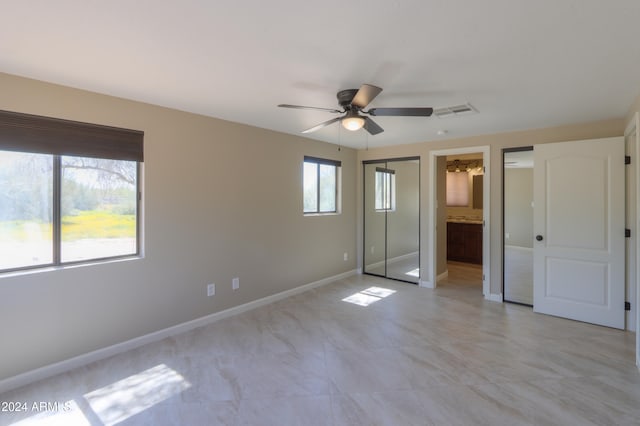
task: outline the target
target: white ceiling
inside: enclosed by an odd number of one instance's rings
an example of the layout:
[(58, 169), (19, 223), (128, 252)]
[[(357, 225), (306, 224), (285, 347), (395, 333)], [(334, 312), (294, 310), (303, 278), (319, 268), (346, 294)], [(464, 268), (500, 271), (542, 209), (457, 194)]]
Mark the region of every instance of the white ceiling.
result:
[(307, 137), (359, 148), (401, 144), (624, 117), (640, 90), (640, 1), (636, 0), (401, 0), (330, 0), (310, 2), (296, 0), (248, 1), (232, 0), (113, 0), (104, 2), (81, 0), (4, 1), (0, 5), (0, 71), (197, 113), (293, 134), (334, 117), (331, 113), (276, 108), (281, 103), (337, 108), (335, 92), (369, 83), (385, 88), (369, 107), (423, 106), (442, 107), (470, 102), (480, 114), (449, 118), (375, 117), (386, 132), (370, 137), (363, 131), (349, 133), (335, 124)]

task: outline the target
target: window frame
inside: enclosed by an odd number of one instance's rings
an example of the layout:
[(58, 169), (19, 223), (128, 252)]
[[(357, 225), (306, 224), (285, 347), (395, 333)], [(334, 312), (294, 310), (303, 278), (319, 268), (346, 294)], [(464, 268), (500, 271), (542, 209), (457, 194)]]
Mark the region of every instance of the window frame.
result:
[[(396, 193), (395, 189), (396, 183), (395, 170), (381, 167), (376, 167), (376, 177), (374, 181), (375, 198), (374, 201), (374, 208), (376, 212), (392, 212), (396, 210)], [(378, 173), (383, 173), (383, 181), (382, 198), (380, 201), (382, 206), (388, 205), (390, 207), (378, 207), (377, 191), (378, 179), (377, 180)], [(388, 182), (388, 190), (385, 191), (386, 187), (386, 182)]]
[[(341, 175), (341, 161), (309, 156), (304, 156), (303, 163), (303, 214), (306, 216), (329, 215), (340, 214), (340, 197)], [(322, 165), (334, 166), (335, 175), (334, 202), (335, 209), (333, 210), (322, 211), (320, 205), (321, 192), (320, 167)], [(315, 164), (316, 170), (316, 209), (313, 211), (306, 211), (304, 205), (305, 186), (304, 185), (304, 163)]]
[[(10, 273), (55, 267), (96, 263), (121, 259), (140, 257), (142, 250), (142, 177), (144, 132), (140, 131), (13, 112), (0, 110), (0, 151), (10, 151), (24, 153), (52, 155), (52, 175), (53, 185), (51, 198), (52, 208), (52, 239), (51, 243), (52, 261), (46, 263), (0, 269), (0, 274)], [(134, 161), (136, 165), (136, 236), (135, 253), (68, 261), (62, 262), (62, 158), (71, 156), (124, 161)]]

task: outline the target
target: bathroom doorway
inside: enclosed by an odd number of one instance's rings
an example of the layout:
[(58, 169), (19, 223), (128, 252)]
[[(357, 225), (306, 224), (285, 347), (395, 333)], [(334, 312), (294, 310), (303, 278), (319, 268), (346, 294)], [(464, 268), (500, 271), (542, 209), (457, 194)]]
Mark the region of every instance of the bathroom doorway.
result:
[(430, 250), (428, 279), (420, 284), (426, 287), (435, 288), (440, 280), (449, 279), (449, 262), (455, 262), (457, 266), (468, 265), (477, 272), (478, 293), (491, 300), (503, 300), (501, 295), (491, 295), (489, 288), (490, 243), (489, 239), (490, 213), (490, 148), (486, 146), (433, 151), (430, 154), (430, 188), (429, 229), (428, 242)]

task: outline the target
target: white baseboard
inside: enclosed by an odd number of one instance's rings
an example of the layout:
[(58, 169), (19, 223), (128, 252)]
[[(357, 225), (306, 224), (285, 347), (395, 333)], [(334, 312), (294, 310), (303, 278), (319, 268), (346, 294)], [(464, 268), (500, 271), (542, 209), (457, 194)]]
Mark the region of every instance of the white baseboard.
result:
[(424, 288), (435, 289), (437, 284), (438, 283), (448, 277), (448, 270), (436, 276), (436, 285), (434, 285), (434, 283), (430, 281), (426, 281), (420, 280), (419, 282), (419, 286)]
[(502, 303), (503, 301), (503, 297), (502, 293), (496, 293), (498, 294), (493, 293), (489, 293), (489, 294), (485, 296), (485, 299), (490, 301)]
[(183, 333), (228, 317), (242, 313), (315, 288), (358, 274), (356, 269), (330, 277), (326, 278), (259, 299), (196, 319), (103, 348), (59, 362), (55, 363), (7, 378), (0, 381), (0, 394), (5, 392), (91, 363), (174, 335)]
[(429, 288), (430, 289), (434, 289), (435, 287), (433, 283), (429, 281), (425, 281), (421, 280), (419, 282), (419, 287)]

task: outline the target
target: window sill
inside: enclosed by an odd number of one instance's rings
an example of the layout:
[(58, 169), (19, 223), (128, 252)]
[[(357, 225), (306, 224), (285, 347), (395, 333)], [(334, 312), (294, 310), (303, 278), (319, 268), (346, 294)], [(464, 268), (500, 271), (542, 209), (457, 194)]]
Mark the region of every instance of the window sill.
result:
[(101, 259), (97, 259), (77, 262), (60, 265), (45, 265), (41, 266), (27, 267), (20, 269), (11, 270), (4, 272), (0, 272), (0, 279), (43, 273), (47, 273), (69, 269), (75, 268), (86, 267), (131, 261), (143, 259), (142, 255), (137, 254), (135, 255), (129, 255), (115, 258)]
[(304, 218), (305, 217), (324, 216), (336, 216), (341, 214), (341, 212), (329, 212), (325, 213), (303, 213)]

